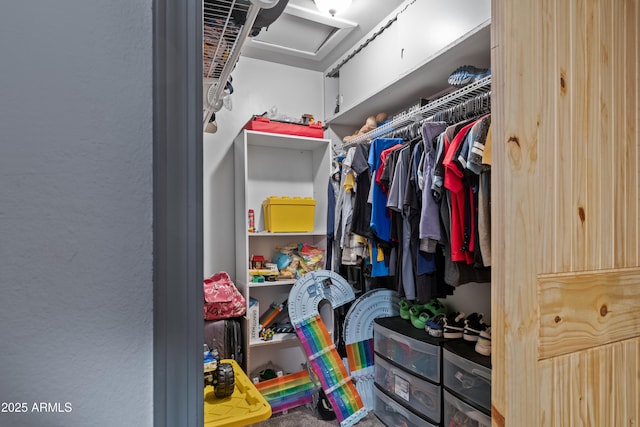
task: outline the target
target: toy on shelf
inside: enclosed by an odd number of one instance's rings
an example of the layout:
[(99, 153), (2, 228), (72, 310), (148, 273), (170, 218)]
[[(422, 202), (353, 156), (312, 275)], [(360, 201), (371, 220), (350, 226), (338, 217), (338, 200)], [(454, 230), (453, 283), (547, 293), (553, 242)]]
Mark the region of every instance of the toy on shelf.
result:
[(271, 304), (267, 310), (260, 315), (259, 320), (260, 328), (264, 329), (273, 323), (275, 319), (278, 315), (284, 308), (287, 304), (286, 299), (283, 303), (279, 304), (275, 303), (275, 302)]
[(284, 308), (288, 305), (286, 299), (282, 304), (272, 303), (266, 311), (260, 315), (258, 322), (258, 337), (264, 341), (271, 341), (276, 333), (293, 333), (295, 331), (291, 324), (287, 322), (276, 323), (275, 321), (279, 314), (283, 312)]
[(278, 274), (278, 268), (276, 264), (268, 262), (263, 255), (252, 255), (250, 259), (249, 268), (249, 273), (252, 275), (263, 275)]
[(296, 244), (292, 243), (278, 249), (278, 253), (274, 257), (274, 262), (277, 266), (281, 278), (300, 278), (311, 271), (315, 271), (321, 268), (324, 264), (324, 251), (314, 246), (307, 243)]
[(275, 331), (271, 328), (263, 328), (260, 332), (259, 337), (264, 341), (270, 341), (272, 340), (274, 335), (275, 335)]
[(371, 131), (375, 129), (378, 125), (386, 120), (388, 116), (386, 113), (382, 112), (375, 116), (371, 116), (367, 118), (365, 124), (357, 131), (354, 134), (344, 137), (343, 140), (344, 143), (348, 143), (359, 136)]
[(255, 269), (259, 270), (264, 268), (265, 260), (264, 256), (260, 255), (252, 255), (251, 258), (251, 269)]
[(279, 271), (277, 265), (273, 263), (266, 262), (263, 256), (258, 256), (254, 255), (252, 258), (251, 264), (248, 272), (251, 277), (252, 275), (252, 282), (256, 283), (257, 282), (262, 283), (266, 281), (276, 281), (279, 275)]
[(252, 255), (248, 272), (251, 277), (251, 282), (256, 283), (261, 283), (279, 280), (291, 280), (300, 278), (309, 272), (319, 270), (324, 264), (324, 250), (321, 249), (307, 243), (292, 243), (282, 247), (276, 247), (276, 253), (273, 257), (273, 262), (267, 261), (263, 255)]

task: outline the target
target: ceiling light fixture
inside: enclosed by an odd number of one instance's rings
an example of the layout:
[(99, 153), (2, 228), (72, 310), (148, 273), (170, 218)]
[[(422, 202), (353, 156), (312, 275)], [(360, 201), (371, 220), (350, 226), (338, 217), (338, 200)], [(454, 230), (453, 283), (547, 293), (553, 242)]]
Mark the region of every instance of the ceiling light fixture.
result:
[(329, 13), (333, 16), (340, 13), (345, 11), (351, 4), (352, 0), (314, 0), (317, 8), (323, 13)]

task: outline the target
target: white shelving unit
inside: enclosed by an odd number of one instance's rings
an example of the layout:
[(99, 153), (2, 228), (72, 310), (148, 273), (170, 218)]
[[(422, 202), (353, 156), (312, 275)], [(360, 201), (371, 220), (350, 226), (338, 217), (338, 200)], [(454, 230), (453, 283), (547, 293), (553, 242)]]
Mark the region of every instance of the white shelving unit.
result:
[[(331, 157), (330, 140), (243, 130), (234, 141), (235, 170), (236, 254), (236, 285), (248, 302), (252, 297), (259, 301), (261, 314), (272, 302), (281, 303), (286, 300), (294, 280), (282, 280), (274, 282), (252, 283), (248, 271), (251, 255), (261, 255), (270, 260), (276, 252), (276, 248), (292, 243), (308, 243), (326, 250), (326, 215), (328, 203), (328, 183)], [(250, 374), (257, 368), (271, 361), (289, 372), (300, 370), (307, 358), (296, 334), (276, 334), (272, 341), (250, 340), (248, 320), (243, 319), (244, 326), (246, 371)], [(291, 196), (312, 197), (316, 202), (313, 232), (301, 233), (271, 233), (265, 231), (262, 203), (269, 196)], [(248, 209), (254, 209), (256, 232), (248, 232)]]

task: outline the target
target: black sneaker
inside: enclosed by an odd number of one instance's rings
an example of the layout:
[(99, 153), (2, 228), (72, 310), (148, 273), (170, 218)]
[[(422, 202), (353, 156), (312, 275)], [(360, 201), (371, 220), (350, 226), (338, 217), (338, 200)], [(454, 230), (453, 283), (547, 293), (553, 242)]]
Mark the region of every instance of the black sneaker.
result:
[(453, 339), (462, 338), (463, 336), (465, 314), (460, 312), (455, 312), (447, 315), (444, 321), (443, 334), (444, 338), (449, 339)]
[(465, 320), (465, 324), (463, 334), (463, 338), (468, 341), (477, 342), (479, 336), (481, 332), (487, 329), (487, 325), (484, 323), (483, 314), (475, 313), (471, 313)]

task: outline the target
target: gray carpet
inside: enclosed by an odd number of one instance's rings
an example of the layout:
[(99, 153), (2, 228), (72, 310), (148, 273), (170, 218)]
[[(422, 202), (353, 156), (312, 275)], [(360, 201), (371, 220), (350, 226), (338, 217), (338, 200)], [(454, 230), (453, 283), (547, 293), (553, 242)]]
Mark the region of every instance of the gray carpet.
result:
[[(259, 427), (333, 427), (341, 425), (337, 420), (329, 421), (324, 421), (320, 419), (313, 413), (311, 409), (304, 407), (301, 407), (290, 410), (287, 414), (274, 414), (269, 420), (253, 425)], [(367, 416), (354, 425), (357, 427), (383, 427), (385, 426), (371, 411)]]

